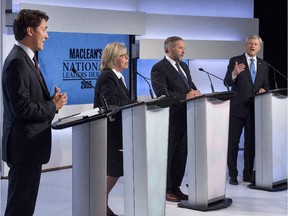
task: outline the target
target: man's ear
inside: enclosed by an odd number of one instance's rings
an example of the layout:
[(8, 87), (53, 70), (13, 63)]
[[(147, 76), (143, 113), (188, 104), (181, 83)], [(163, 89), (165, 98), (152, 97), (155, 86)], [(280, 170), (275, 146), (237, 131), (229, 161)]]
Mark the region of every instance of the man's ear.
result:
[(27, 30), (27, 35), (29, 36), (33, 36), (32, 35), (34, 31), (34, 30), (30, 25), (28, 28), (27, 26), (26, 32)]

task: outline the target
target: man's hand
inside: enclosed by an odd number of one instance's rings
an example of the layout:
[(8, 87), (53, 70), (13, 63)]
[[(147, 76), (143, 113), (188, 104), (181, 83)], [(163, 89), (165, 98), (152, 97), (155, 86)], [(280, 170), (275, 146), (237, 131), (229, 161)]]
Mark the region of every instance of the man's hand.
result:
[(266, 90), (262, 88), (256, 93), (258, 94), (266, 92)]
[(68, 98), (66, 93), (60, 93), (60, 88), (56, 87), (55, 86), (54, 92), (54, 96), (53, 94), (52, 100), (56, 107), (56, 110), (58, 110), (62, 108), (63, 106), (67, 104), (67, 102)]
[(233, 78), (236, 78), (239, 74), (245, 70), (245, 64), (241, 63), (239, 65), (237, 61), (235, 62), (234, 71), (233, 69), (232, 74)]
[(190, 90), (186, 95), (186, 99), (189, 99), (194, 98), (201, 95), (200, 91), (198, 90)]

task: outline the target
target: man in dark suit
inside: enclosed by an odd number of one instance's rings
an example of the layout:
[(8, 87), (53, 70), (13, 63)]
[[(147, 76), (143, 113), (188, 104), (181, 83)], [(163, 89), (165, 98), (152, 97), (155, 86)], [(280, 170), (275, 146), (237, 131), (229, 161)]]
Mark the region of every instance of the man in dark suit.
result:
[(243, 127), (244, 129), (244, 158), (243, 181), (246, 182), (252, 182), (252, 173), (254, 164), (255, 150), (255, 134), (254, 111), (254, 101), (252, 95), (263, 93), (269, 90), (268, 69), (268, 63), (256, 56), (262, 46), (262, 39), (257, 35), (251, 35), (246, 38), (245, 45), (246, 52), (242, 55), (233, 57), (230, 59), (225, 78), (226, 83), (230, 86), (232, 86), (232, 90), (237, 92), (236, 96), (231, 99), (230, 104), (230, 118), (229, 127), (228, 150), (228, 161), (227, 159), (230, 180), (229, 183), (233, 185), (238, 185), (237, 175), (238, 177), (237, 163), (237, 159), (239, 147), (239, 142)]
[[(169, 93), (169, 96), (177, 98), (178, 101), (195, 97), (201, 95), (192, 81), (188, 65), (181, 61), (183, 58), (185, 51), (185, 44), (182, 38), (174, 36), (166, 39), (164, 43), (164, 48), (166, 55), (164, 58), (153, 66), (151, 72), (152, 85), (155, 93), (158, 97)], [(167, 173), (166, 201), (180, 202), (182, 200), (187, 200), (188, 196), (181, 191), (180, 188), (185, 171), (187, 156), (187, 134), (186, 103), (178, 103), (170, 107), (169, 128), (168, 150)]]
[(16, 43), (4, 62), (2, 79), (4, 114), (2, 145), (2, 158), (10, 168), (8, 176), (8, 195), (5, 216), (31, 216), (34, 212), (40, 180), (42, 164), (46, 163), (50, 160), (51, 146), (51, 122), (56, 112), (66, 104), (68, 95), (60, 93), (60, 89), (56, 87), (53, 97), (50, 97), (45, 81), (42, 76), (37, 63), (33, 63), (35, 52), (43, 49), (44, 41), (48, 39), (47, 28), (47, 24), (48, 16), (44, 12), (36, 10), (21, 10), (14, 21), (13, 27)]

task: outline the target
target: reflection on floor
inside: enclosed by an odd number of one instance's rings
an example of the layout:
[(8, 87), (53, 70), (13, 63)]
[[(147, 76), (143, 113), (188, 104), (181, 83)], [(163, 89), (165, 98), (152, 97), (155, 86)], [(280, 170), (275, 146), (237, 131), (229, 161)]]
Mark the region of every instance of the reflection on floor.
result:
[[(247, 184), (242, 182), (241, 176), (238, 179), (240, 185), (236, 186), (230, 185), (227, 180), (226, 189), (226, 197), (234, 200), (231, 206), (227, 208), (214, 211), (208, 211), (204, 212), (177, 207), (177, 203), (166, 202), (166, 216), (197, 216), (201, 215), (210, 216), (224, 216), (229, 215), (246, 216), (250, 215), (257, 216), (287, 216), (287, 190), (278, 192), (270, 192), (251, 189), (247, 188)], [(34, 216), (72, 216), (72, 169), (65, 169), (57, 171), (47, 172), (42, 174), (41, 184), (36, 208)], [(117, 214), (124, 215), (124, 210), (123, 179), (121, 178), (111, 193), (111, 196), (109, 201), (111, 209)], [(5, 208), (7, 189), (7, 180), (1, 180), (1, 216)], [(187, 177), (184, 177), (183, 185), (186, 185), (187, 181)], [(183, 186), (182, 190), (187, 193), (187, 188)]]

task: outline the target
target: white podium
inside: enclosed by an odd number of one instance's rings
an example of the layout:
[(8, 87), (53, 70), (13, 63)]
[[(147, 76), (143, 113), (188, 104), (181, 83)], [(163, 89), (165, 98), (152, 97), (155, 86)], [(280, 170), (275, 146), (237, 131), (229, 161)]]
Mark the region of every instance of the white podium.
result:
[[(58, 121), (52, 125), (52, 129), (63, 129), (68, 127), (72, 127), (72, 216), (86, 215), (84, 216), (106, 215), (106, 197), (107, 155), (107, 114), (100, 114), (92, 117), (83, 117), (72, 116), (70, 121), (66, 123), (62, 123)], [(62, 122), (68, 121), (63, 119)]]
[(125, 197), (124, 206), (125, 216), (165, 216), (166, 186), (167, 159), (168, 143), (169, 106), (176, 101), (175, 100), (157, 99), (149, 101), (127, 106), (122, 108), (123, 140), (124, 168), (124, 193)]
[(207, 94), (187, 101), (187, 125), (188, 147), (187, 169), (188, 175), (188, 201), (184, 201), (178, 204), (179, 207), (187, 208), (196, 210), (205, 211), (214, 210), (227, 207), (231, 205), (232, 199), (226, 198), (226, 176), (227, 158), (228, 138), (229, 124), (230, 98), (234, 96), (236, 92), (222, 92), (218, 93)]
[(250, 188), (255, 189), (260, 189), (270, 191), (278, 191), (287, 189), (287, 138), (287, 108), (288, 110), (287, 101), (287, 89), (280, 90), (273, 90), (270, 92), (254, 96), (255, 110), (255, 185), (249, 185)]

